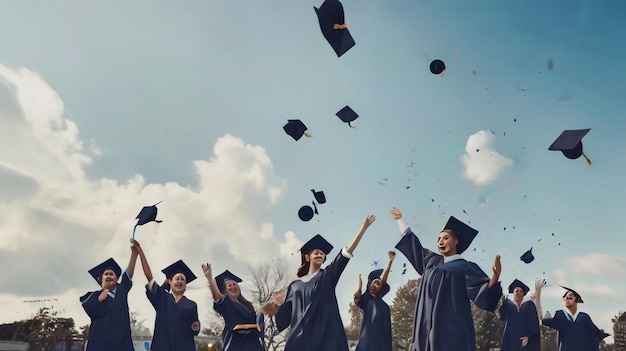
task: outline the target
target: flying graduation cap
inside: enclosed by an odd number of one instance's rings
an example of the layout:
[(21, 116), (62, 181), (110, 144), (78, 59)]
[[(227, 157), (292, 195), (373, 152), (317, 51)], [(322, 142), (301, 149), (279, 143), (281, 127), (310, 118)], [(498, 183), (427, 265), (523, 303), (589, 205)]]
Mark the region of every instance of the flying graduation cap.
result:
[(334, 50), (338, 57), (340, 57), (353, 47), (355, 46), (355, 42), (345, 24), (345, 18), (343, 6), (339, 0), (325, 0), (319, 8), (314, 7), (315, 12), (316, 12), (321, 30), (324, 37)]
[(587, 163), (591, 166), (591, 160), (587, 157), (583, 151), (582, 139), (590, 130), (590, 128), (586, 129), (574, 130), (567, 130), (563, 131), (559, 137), (553, 142), (549, 148), (549, 150), (554, 151), (561, 151), (566, 158), (570, 159), (577, 159), (582, 155)]
[(133, 236), (130, 243), (134, 243), (135, 232), (137, 227), (153, 221), (159, 223), (163, 220), (156, 220), (158, 210), (156, 206), (163, 201), (159, 201), (159, 202), (151, 206), (147, 206), (143, 207), (139, 214), (138, 214), (136, 218), (138, 221), (133, 229)]
[(531, 263), (535, 258), (533, 254), (532, 253), (532, 247), (524, 253), (520, 258), (520, 260), (527, 264)]
[(445, 64), (442, 60), (436, 59), (437, 60), (433, 60), (430, 65), (430, 70), (432, 74), (438, 75), (442, 74), (443, 75), (446, 68)]
[(343, 122), (348, 124), (350, 128), (356, 128), (351, 125), (351, 122), (355, 121), (359, 116), (355, 111), (348, 106), (346, 106), (336, 113), (336, 116), (340, 118)]
[(303, 206), (299, 209), (298, 214), (299, 218), (303, 221), (309, 221), (313, 218), (315, 214), (319, 214), (315, 201), (319, 204), (323, 204), (327, 202), (326, 201), (325, 195), (323, 191), (315, 191), (313, 188), (311, 191), (313, 194), (315, 199), (312, 203), (313, 207), (307, 205)]
[(456, 247), (456, 253), (461, 254), (466, 250), (477, 235), (478, 231), (472, 228), (466, 224), (462, 222), (453, 216), (450, 217), (444, 229), (449, 229), (453, 231), (455, 236), (458, 241)]
[(293, 120), (288, 120), (288, 123), (283, 126), (283, 130), (290, 136), (295, 140), (298, 141), (303, 135), (307, 137), (312, 137), (312, 135), (306, 131), (309, 130), (304, 123), (298, 119)]

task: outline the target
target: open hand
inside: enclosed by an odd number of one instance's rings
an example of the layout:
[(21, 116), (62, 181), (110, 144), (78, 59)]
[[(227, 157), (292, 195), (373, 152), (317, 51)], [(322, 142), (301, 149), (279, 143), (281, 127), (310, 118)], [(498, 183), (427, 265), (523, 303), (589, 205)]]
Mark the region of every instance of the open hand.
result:
[(392, 217), (393, 215), (394, 220), (398, 220), (402, 218), (402, 213), (398, 208), (394, 207), (392, 207), (391, 211)]

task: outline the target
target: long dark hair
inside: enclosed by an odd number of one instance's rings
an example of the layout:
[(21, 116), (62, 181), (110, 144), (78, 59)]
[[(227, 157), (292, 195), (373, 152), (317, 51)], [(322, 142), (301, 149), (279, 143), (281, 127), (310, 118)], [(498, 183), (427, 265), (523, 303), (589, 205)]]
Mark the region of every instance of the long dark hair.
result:
[[(309, 271), (310, 267), (310, 261), (307, 261), (305, 256), (307, 256), (303, 254), (302, 253), (301, 258), (302, 262), (297, 271), (297, 276), (300, 277), (307, 275)], [(316, 249), (312, 249), (307, 255), (310, 255)], [(324, 262), (325, 262), (327, 257), (325, 253)]]
[(256, 312), (252, 303), (249, 301), (240, 293), (238, 297), (237, 298), (238, 302), (245, 306), (252, 314), (256, 314)]

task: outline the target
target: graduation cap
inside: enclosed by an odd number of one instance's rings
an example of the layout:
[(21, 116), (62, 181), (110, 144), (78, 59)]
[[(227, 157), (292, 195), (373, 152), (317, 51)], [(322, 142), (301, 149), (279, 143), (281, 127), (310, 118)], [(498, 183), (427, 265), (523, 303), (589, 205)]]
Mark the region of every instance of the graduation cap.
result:
[(121, 268), (118, 264), (113, 258), (109, 258), (109, 259), (105, 261), (88, 271), (91, 276), (101, 285), (101, 278), (105, 271), (109, 269), (113, 270), (119, 279), (121, 272)]
[(576, 299), (575, 301), (578, 303), (583, 303), (583, 301), (579, 293), (578, 293), (572, 289), (566, 287), (561, 285), (558, 285), (562, 288), (566, 290), (566, 292), (563, 296), (564, 299), (567, 294), (567, 292), (572, 292)]
[(535, 258), (533, 254), (532, 253), (532, 248), (528, 250), (520, 257), (520, 260), (527, 264), (531, 263)]
[(530, 290), (530, 288), (518, 279), (516, 279), (509, 285), (508, 289), (509, 293), (513, 293), (516, 287), (518, 287), (522, 289), (525, 296)]
[(322, 204), (326, 203), (326, 200), (325, 195), (323, 191), (316, 191), (313, 189), (310, 191), (313, 193), (315, 200), (319, 203), (317, 204)]
[(454, 233), (454, 235), (458, 241), (456, 248), (456, 252), (459, 254), (463, 253), (470, 245), (478, 233), (478, 231), (472, 228), (466, 224), (457, 219), (452, 215), (443, 229), (451, 229)]
[(156, 206), (163, 201), (159, 201), (159, 202), (151, 206), (144, 206), (140, 212), (135, 219), (139, 220), (133, 228), (133, 236), (130, 243), (134, 242), (135, 232), (137, 227), (153, 221), (158, 223), (162, 223), (162, 220), (156, 220), (158, 210)]
[(225, 270), (224, 272), (219, 275), (215, 277), (216, 282), (221, 293), (224, 294), (226, 289), (225, 284), (228, 280), (232, 280), (238, 283), (242, 282), (242, 279), (238, 277), (232, 273), (228, 270)]
[(197, 278), (188, 266), (181, 260), (178, 261), (163, 269), (162, 271), (168, 279), (170, 279), (179, 272), (185, 275), (187, 285)]
[(355, 42), (345, 24), (345, 18), (343, 6), (339, 0), (325, 0), (319, 8), (314, 7), (322, 33), (324, 37), (334, 50), (338, 57), (340, 57), (353, 47), (355, 46)]
[(324, 239), (321, 235), (318, 234), (312, 238), (301, 247), (300, 251), (302, 256), (308, 254), (315, 249), (319, 249), (323, 251), (327, 255), (332, 251), (333, 247), (328, 241)]
[(549, 150), (554, 151), (561, 151), (566, 158), (570, 159), (577, 159), (582, 155), (587, 163), (591, 166), (591, 160), (584, 154), (583, 149), (582, 139), (590, 130), (590, 128), (586, 129), (574, 130), (567, 130), (563, 131), (559, 137), (550, 145)]
[(336, 113), (336, 116), (340, 118), (344, 123), (348, 123), (349, 127), (353, 128), (357, 128), (351, 125), (351, 122), (355, 121), (359, 116), (357, 113), (348, 106), (346, 106)]
[(283, 125), (283, 130), (290, 136), (297, 141), (304, 135), (307, 137), (312, 137), (311, 133), (306, 132), (308, 128), (306, 126), (300, 119), (296, 119), (294, 120), (288, 120), (287, 124)]
[(298, 217), (303, 221), (309, 221), (313, 218), (314, 214), (319, 214), (317, 210), (317, 208), (314, 202), (312, 202), (313, 207), (306, 205), (301, 207), (298, 212)]
[[(376, 279), (380, 279), (384, 271), (383, 269), (377, 269), (372, 271), (371, 271), (368, 277), (368, 280), (366, 288), (369, 293), (370, 286), (372, 282)], [(382, 285), (381, 286), (377, 294), (377, 297), (383, 298), (390, 290), (390, 286), (386, 283)]]
[(445, 64), (442, 60), (436, 59), (437, 60), (433, 60), (430, 65), (430, 72), (436, 75), (442, 74), (445, 70), (446, 69)]

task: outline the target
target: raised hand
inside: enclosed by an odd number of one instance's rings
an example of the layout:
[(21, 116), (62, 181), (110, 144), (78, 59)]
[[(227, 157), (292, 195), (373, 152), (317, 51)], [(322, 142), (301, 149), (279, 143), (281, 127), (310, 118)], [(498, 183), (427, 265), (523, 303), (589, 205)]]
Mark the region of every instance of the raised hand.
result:
[(362, 224), (363, 228), (369, 228), (369, 226), (375, 222), (376, 216), (374, 215), (368, 215)]
[(393, 215), (394, 220), (400, 220), (398, 219), (402, 218), (402, 213), (398, 208), (394, 207), (392, 207), (391, 211), (392, 217)]
[(499, 278), (502, 270), (501, 261), (501, 257), (500, 255), (496, 255), (493, 267), (492, 268), (495, 277)]
[(396, 255), (395, 251), (389, 251), (388, 254), (389, 260), (393, 261), (394, 260)]
[(211, 265), (210, 263), (206, 263), (201, 265), (203, 272), (204, 275), (209, 281), (212, 277), (212, 270)]

